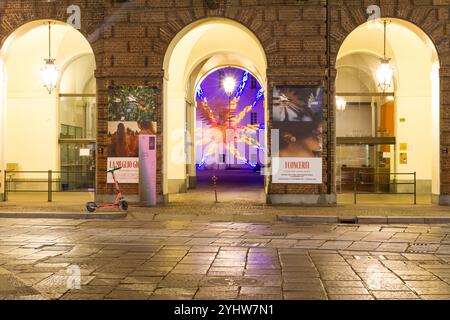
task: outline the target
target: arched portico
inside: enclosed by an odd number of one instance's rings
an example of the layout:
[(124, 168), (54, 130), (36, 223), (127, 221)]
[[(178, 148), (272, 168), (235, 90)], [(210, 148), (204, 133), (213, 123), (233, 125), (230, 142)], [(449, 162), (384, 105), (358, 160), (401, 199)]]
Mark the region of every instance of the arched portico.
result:
[(195, 182), (195, 163), (193, 155), (195, 147), (190, 140), (186, 140), (185, 128), (192, 138), (194, 134), (194, 113), (195, 89), (202, 79), (213, 71), (223, 67), (237, 67), (245, 69), (252, 73), (260, 82), (266, 90), (267, 86), (266, 73), (267, 65), (265, 53), (261, 44), (254, 34), (244, 26), (232, 20), (219, 18), (211, 18), (198, 21), (184, 28), (172, 41), (166, 53), (164, 61), (164, 99), (163, 103), (164, 125), (164, 145), (163, 184), (164, 196), (173, 193), (184, 192)]

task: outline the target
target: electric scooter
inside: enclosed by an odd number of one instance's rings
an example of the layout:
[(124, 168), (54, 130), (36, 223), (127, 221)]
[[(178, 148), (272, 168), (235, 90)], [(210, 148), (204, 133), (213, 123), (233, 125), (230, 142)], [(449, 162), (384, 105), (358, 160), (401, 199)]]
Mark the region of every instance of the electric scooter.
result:
[(123, 168), (119, 167), (117, 168), (112, 168), (107, 171), (107, 173), (111, 173), (113, 178), (115, 187), (114, 188), (116, 193), (117, 193), (114, 204), (102, 204), (98, 205), (94, 202), (88, 202), (86, 205), (87, 210), (90, 212), (94, 212), (98, 209), (107, 209), (118, 208), (123, 211), (127, 211), (128, 209), (128, 204), (125, 200), (121, 191), (120, 192), (119, 183), (116, 177), (115, 172)]

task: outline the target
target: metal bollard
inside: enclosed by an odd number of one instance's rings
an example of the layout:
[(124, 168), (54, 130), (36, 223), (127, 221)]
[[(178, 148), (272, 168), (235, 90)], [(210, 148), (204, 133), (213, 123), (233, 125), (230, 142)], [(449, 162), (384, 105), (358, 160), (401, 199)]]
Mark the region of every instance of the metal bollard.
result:
[(414, 205), (417, 205), (417, 175), (415, 171), (414, 174)]
[(213, 176), (211, 180), (213, 183), (214, 190), (215, 196), (215, 203), (218, 203), (217, 185), (218, 178), (217, 176)]
[(52, 174), (52, 170), (48, 170), (48, 202), (52, 202), (52, 185), (53, 181)]

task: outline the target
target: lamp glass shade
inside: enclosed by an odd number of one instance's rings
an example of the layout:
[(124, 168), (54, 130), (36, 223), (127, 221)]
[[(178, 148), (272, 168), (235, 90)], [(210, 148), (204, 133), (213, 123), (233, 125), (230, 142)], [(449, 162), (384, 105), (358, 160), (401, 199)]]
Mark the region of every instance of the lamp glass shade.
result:
[(42, 84), (43, 82), (44, 87), (46, 87), (49, 92), (50, 95), (55, 88), (57, 83), (59, 71), (56, 66), (55, 64), (55, 60), (53, 59), (47, 59), (46, 58), (44, 67), (41, 70)]
[(392, 86), (393, 78), (393, 71), (392, 67), (387, 59), (382, 59), (380, 65), (376, 71), (376, 77), (378, 82), (378, 86), (384, 91), (388, 89)]

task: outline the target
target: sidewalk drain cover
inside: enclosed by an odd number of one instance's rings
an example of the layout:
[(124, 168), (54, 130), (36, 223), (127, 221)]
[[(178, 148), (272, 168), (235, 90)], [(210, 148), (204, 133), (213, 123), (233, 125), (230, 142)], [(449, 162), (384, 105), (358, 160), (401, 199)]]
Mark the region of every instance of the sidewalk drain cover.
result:
[(234, 278), (228, 277), (226, 278), (217, 278), (211, 279), (207, 281), (210, 285), (211, 284), (218, 286), (245, 286), (254, 285), (258, 283), (258, 280), (257, 280), (253, 278), (246, 278), (248, 277), (242, 278)]
[(428, 253), (436, 251), (430, 245), (432, 244), (428, 243), (414, 243), (410, 245), (407, 251), (407, 252), (414, 253)]
[(284, 237), (288, 235), (287, 233), (279, 233), (275, 232), (273, 233), (267, 233), (263, 234), (263, 236), (272, 237)]
[(348, 218), (339, 218), (339, 223), (342, 224), (356, 224), (357, 222), (357, 218), (355, 217), (352, 217)]
[(241, 246), (248, 247), (257, 247), (261, 245), (261, 243), (259, 242), (254, 242), (244, 241), (240, 243)]

